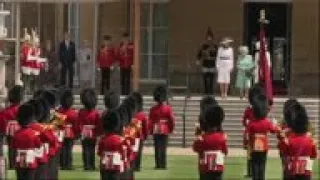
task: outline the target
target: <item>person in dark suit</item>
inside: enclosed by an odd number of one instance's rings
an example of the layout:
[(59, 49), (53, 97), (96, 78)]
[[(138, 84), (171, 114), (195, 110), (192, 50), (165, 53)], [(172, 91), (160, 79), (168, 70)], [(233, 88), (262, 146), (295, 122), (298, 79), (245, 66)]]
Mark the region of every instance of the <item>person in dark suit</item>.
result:
[(69, 88), (72, 89), (73, 87), (74, 68), (74, 64), (76, 60), (75, 47), (75, 43), (70, 39), (70, 35), (69, 33), (65, 33), (64, 40), (60, 43), (59, 50), (59, 54), (61, 66), (61, 80), (60, 85), (62, 86), (66, 86), (66, 76), (68, 72), (69, 84)]

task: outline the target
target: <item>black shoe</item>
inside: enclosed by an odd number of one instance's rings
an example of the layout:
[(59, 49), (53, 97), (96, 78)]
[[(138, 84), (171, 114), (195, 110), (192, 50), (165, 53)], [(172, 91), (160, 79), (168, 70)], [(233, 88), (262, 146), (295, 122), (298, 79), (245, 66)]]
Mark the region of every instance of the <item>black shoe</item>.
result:
[(245, 175), (244, 178), (251, 178), (253, 176), (251, 175)]

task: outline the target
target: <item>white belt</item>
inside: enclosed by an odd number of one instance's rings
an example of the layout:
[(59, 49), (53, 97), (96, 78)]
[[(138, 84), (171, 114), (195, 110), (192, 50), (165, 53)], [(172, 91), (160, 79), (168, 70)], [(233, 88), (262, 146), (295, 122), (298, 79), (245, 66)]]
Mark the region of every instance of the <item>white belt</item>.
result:
[(25, 154), (26, 159), (25, 160), (26, 163), (33, 163), (35, 159), (35, 150), (30, 149), (28, 150), (24, 150), (18, 149), (17, 152), (17, 156), (16, 161), (19, 162), (20, 162), (21, 159), (20, 158), (21, 155), (24, 154)]
[(210, 155), (215, 155), (216, 157), (215, 163), (218, 165), (224, 165), (224, 153), (223, 155), (222, 151), (218, 150), (216, 151), (205, 151), (204, 154), (204, 161), (207, 162), (207, 156)]

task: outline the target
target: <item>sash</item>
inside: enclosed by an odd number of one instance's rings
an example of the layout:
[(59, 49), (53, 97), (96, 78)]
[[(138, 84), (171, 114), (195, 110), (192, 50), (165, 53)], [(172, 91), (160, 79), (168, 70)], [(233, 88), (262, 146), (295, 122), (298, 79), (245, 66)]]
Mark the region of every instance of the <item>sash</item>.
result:
[(29, 164), (31, 164), (35, 162), (35, 151), (33, 150), (24, 150), (18, 149), (17, 151), (16, 160), (16, 164), (21, 168), (25, 168), (29, 167)]
[(140, 139), (139, 138), (135, 138), (135, 142), (133, 146), (132, 147), (133, 152), (135, 152), (135, 153), (139, 151), (140, 141)]
[(252, 151), (257, 152), (263, 152), (267, 151), (267, 136), (264, 134), (255, 134), (253, 140), (253, 144)]
[(223, 166), (224, 164), (224, 153), (223, 155), (222, 151), (206, 151), (205, 153), (204, 151), (204, 156), (202, 160), (200, 160), (200, 164), (204, 165), (208, 171), (217, 171), (219, 166)]
[(163, 119), (162, 119), (161, 118), (159, 122), (154, 124), (154, 128), (153, 130), (154, 134), (164, 134), (168, 133), (167, 130), (167, 120)]
[(65, 124), (64, 135), (65, 133), (65, 138), (72, 138), (72, 131), (73, 133), (72, 126), (73, 128), (72, 124), (67, 124), (66, 126)]
[(116, 152), (104, 152), (104, 155), (101, 161), (101, 163), (103, 166), (105, 170), (111, 170), (123, 172), (124, 170), (124, 163), (122, 159), (121, 161), (121, 157), (120, 153)]
[(293, 158), (289, 164), (289, 170), (295, 175), (303, 175), (307, 173), (305, 172), (310, 172), (312, 171), (313, 161), (310, 157), (297, 157)]
[(94, 138), (94, 133), (95, 125), (83, 125), (82, 131), (81, 133), (82, 139), (86, 139), (86, 138), (90, 139)]
[(20, 128), (20, 126), (16, 120), (12, 120), (8, 121), (6, 128), (6, 135), (9, 136), (14, 136), (14, 135)]

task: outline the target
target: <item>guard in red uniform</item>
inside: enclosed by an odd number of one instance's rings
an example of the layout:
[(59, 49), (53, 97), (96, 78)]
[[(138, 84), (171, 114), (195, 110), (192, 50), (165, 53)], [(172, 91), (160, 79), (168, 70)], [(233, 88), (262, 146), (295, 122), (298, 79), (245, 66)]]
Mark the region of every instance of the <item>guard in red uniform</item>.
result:
[(10, 144), (11, 148), (17, 152), (15, 158), (15, 162), (16, 176), (18, 180), (35, 180), (39, 178), (36, 175), (36, 170), (38, 166), (38, 161), (37, 163), (36, 157), (41, 148), (42, 143), (38, 135), (38, 132), (29, 127), (29, 124), (34, 121), (34, 109), (32, 105), (28, 104), (25, 104), (20, 107), (18, 112), (17, 117), (18, 122), (21, 127), (21, 129), (15, 133), (12, 139), (12, 143)]
[(11, 140), (14, 135), (20, 128), (20, 127), (16, 119), (16, 118), (20, 104), (23, 99), (23, 90), (22, 86), (14, 86), (8, 93), (8, 100), (10, 104), (9, 106), (0, 112), (0, 155), (3, 156), (3, 145), (4, 135), (8, 136), (7, 137), (7, 141), (9, 149), (8, 151), (9, 165), (9, 169), (13, 169), (14, 165), (15, 157), (15, 153), (16, 153), (13, 149), (9, 148), (11, 147)]
[(266, 117), (268, 113), (268, 101), (264, 95), (259, 95), (254, 98), (253, 102), (252, 111), (253, 109), (254, 120), (250, 121), (247, 126), (247, 130), (249, 139), (249, 148), (251, 149), (252, 173), (252, 180), (265, 180), (265, 168), (266, 160), (268, 149), (268, 133), (275, 133), (279, 132), (279, 129), (269, 121)]
[(147, 138), (149, 133), (148, 126), (148, 120), (146, 115), (143, 111), (143, 98), (141, 94), (137, 92), (135, 92), (131, 95), (135, 98), (137, 105), (137, 112), (135, 116), (134, 115), (134, 119), (136, 119), (141, 126), (140, 137), (139, 135), (140, 142), (138, 148), (138, 153), (135, 162), (134, 170), (136, 171), (140, 171), (141, 164), (142, 154), (144, 143), (144, 142)]
[(20, 54), (21, 66), (22, 76), (22, 80), (25, 86), (25, 90), (31, 87), (27, 87), (30, 85), (30, 78), (32, 65), (32, 61), (30, 60), (31, 52), (32, 54), (32, 49), (30, 40), (31, 40), (29, 35), (28, 37), (24, 37), (26, 38), (24, 42), (21, 47)]
[(206, 123), (207, 128), (205, 129), (203, 134), (196, 136), (196, 140), (194, 142), (193, 146), (193, 150), (199, 154), (199, 164), (200, 180), (222, 180), (222, 177), (224, 169), (224, 161), (225, 157), (228, 153), (227, 142), (227, 138), (226, 134), (222, 130), (222, 123), (224, 119), (224, 113), (223, 109), (219, 106), (215, 105), (210, 105), (204, 115)]
[(111, 36), (106, 35), (103, 39), (104, 40), (103, 44), (100, 49), (98, 55), (97, 60), (97, 64), (98, 64), (101, 71), (101, 94), (104, 95), (104, 94), (110, 87), (110, 72), (112, 68), (115, 61), (116, 55), (114, 47), (111, 44), (111, 40), (112, 40)]
[(175, 126), (175, 122), (172, 108), (171, 106), (166, 104), (167, 97), (167, 93), (165, 87), (161, 86), (160, 86), (155, 89), (155, 90), (153, 94), (154, 100), (158, 103), (150, 109), (149, 118), (149, 124), (151, 132), (151, 134), (153, 134), (154, 139), (155, 153), (155, 157), (156, 169), (166, 169), (167, 164), (166, 161), (166, 154), (168, 139), (168, 135), (172, 133), (173, 133), (174, 128)]
[(293, 180), (311, 180), (313, 162), (317, 157), (317, 151), (316, 142), (311, 136), (309, 130), (309, 122), (307, 113), (305, 107), (296, 102), (291, 105), (291, 107), (287, 109), (289, 116), (289, 124), (291, 131), (285, 138), (285, 139), (281, 144), (280, 142), (282, 152), (287, 158), (287, 174), (288, 179)]
[(58, 110), (58, 112), (62, 114), (67, 116), (67, 118), (64, 127), (64, 136), (60, 157), (60, 165), (61, 169), (66, 170), (71, 170), (73, 169), (73, 165), (72, 152), (74, 141), (78, 136), (78, 128), (77, 130), (78, 124), (78, 112), (77, 110), (72, 108), (74, 101), (74, 99), (73, 94), (71, 90), (65, 90), (61, 96), (60, 102), (61, 106)]
[(122, 95), (129, 95), (131, 88), (131, 74), (133, 62), (134, 54), (134, 46), (132, 42), (130, 42), (128, 33), (124, 33), (123, 35), (123, 39), (118, 50), (118, 52), (117, 54), (120, 66), (120, 74), (122, 91)]
[(200, 102), (200, 110), (199, 121), (197, 125), (196, 123), (196, 128), (195, 133), (196, 137), (197, 135), (201, 135), (203, 131), (204, 131), (207, 126), (205, 125), (205, 121), (204, 116), (206, 109), (211, 105), (218, 105), (218, 103), (213, 97), (209, 96), (205, 96), (205, 98), (204, 96)]
[(81, 137), (82, 149), (82, 154), (84, 166), (84, 170), (95, 170), (95, 149), (97, 137), (99, 136), (102, 130), (101, 129), (100, 115), (99, 110), (95, 109), (97, 104), (97, 97), (93, 89), (86, 89), (81, 92), (80, 99), (81, 97), (81, 103), (83, 104), (84, 108), (79, 111), (78, 118), (79, 128)]
[(100, 157), (100, 172), (102, 180), (121, 180), (121, 175), (124, 171), (124, 160), (126, 156), (125, 153), (126, 148), (130, 148), (123, 143), (124, 139), (121, 135), (122, 135), (122, 128), (123, 130), (122, 124), (119, 113), (115, 110), (111, 110), (103, 118), (104, 135), (101, 138), (98, 144), (98, 151), (97, 153)]

